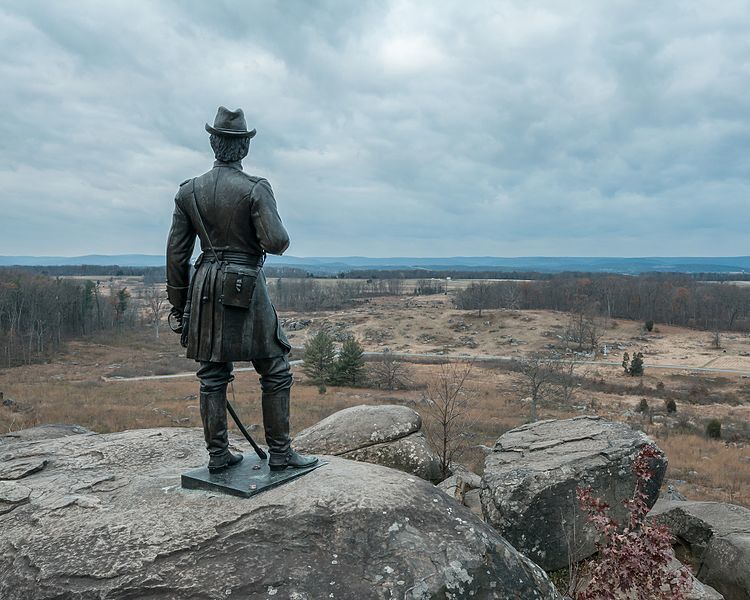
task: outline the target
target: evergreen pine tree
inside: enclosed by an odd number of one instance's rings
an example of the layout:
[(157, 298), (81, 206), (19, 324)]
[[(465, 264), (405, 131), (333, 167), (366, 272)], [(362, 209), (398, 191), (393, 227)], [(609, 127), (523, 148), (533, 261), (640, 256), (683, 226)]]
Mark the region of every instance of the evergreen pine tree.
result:
[(644, 373), (643, 359), (643, 355), (641, 352), (637, 352), (632, 358), (629, 372), (631, 376), (642, 376)]
[(321, 384), (330, 383), (332, 378), (335, 360), (335, 351), (332, 338), (324, 331), (320, 331), (316, 335), (309, 339), (305, 345), (303, 358), (304, 360), (303, 371), (314, 383)]
[(364, 377), (364, 367), (363, 348), (354, 337), (350, 337), (344, 341), (340, 354), (335, 365), (335, 384), (355, 386), (363, 382)]

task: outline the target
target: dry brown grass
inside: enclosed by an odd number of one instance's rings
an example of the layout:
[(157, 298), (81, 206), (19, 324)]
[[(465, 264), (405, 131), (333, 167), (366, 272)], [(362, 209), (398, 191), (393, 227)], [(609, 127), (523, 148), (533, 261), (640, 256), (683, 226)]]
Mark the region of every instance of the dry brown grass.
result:
[(660, 438), (656, 441), (666, 453), (669, 459), (668, 478), (686, 481), (680, 489), (690, 500), (716, 500), (750, 506), (750, 447), (713, 440), (697, 435), (672, 435), (667, 438)]

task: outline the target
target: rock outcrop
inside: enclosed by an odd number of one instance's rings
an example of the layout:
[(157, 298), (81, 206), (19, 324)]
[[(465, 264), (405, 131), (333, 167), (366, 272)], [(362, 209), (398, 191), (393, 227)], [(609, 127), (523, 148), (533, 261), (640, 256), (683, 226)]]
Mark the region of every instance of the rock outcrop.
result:
[(0, 435), (0, 443), (14, 441), (27, 441), (46, 440), (74, 435), (90, 434), (94, 432), (78, 425), (58, 424), (45, 424), (34, 427), (8, 433)]
[(453, 474), (443, 481), (439, 483), (436, 487), (472, 510), (474, 513), (483, 518), (480, 495), (481, 485), (481, 477), (461, 465), (452, 465)]
[(297, 435), (294, 442), (295, 449), (307, 453), (333, 455), (353, 460), (383, 465), (403, 471), (433, 482), (440, 481), (440, 459), (430, 448), (424, 435), (421, 431), (422, 421), (420, 415), (410, 408), (398, 405), (361, 405), (338, 411)]
[(678, 556), (696, 567), (698, 579), (716, 589), (728, 600), (750, 600), (750, 509), (730, 504), (716, 502), (666, 501), (660, 500), (649, 514), (649, 519), (667, 526), (676, 539)]
[[(0, 440), (0, 459), (7, 473), (21, 476), (0, 482), (0, 598), (7, 600), (65, 598), (81, 600), (242, 598), (248, 600), (279, 598), (303, 600), (337, 599), (555, 599), (560, 598), (542, 570), (512, 548), (501, 536), (431, 484), (393, 469), (331, 457), (330, 463), (301, 478), (248, 499), (179, 488), (180, 473), (206, 463), (201, 432), (195, 429), (163, 428), (101, 435), (87, 434), (32, 441)], [(42, 465), (30, 471), (28, 464)]]
[[(594, 553), (597, 534), (578, 507), (575, 494), (577, 486), (591, 486), (595, 496), (602, 498), (612, 507), (611, 516), (621, 521), (626, 515), (622, 501), (632, 496), (635, 488), (635, 479), (630, 468), (633, 459), (643, 445), (654, 444), (647, 436), (620, 423), (609, 422), (598, 417), (584, 416), (566, 420), (548, 420), (525, 425), (507, 432), (498, 439), (493, 452), (487, 457), (482, 481), (481, 500), (485, 520), (492, 525), (515, 547), (548, 571), (567, 567), (570, 555), (576, 562)], [(655, 475), (648, 490), (650, 507), (656, 500), (667, 462), (663, 455), (654, 466)]]

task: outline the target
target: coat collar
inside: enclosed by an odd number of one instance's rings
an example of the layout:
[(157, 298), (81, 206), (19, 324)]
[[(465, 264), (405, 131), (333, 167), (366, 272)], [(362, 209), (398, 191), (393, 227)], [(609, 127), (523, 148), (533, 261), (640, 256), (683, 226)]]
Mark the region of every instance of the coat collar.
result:
[(243, 170), (241, 161), (227, 162), (220, 161), (215, 159), (214, 164), (214, 168), (219, 167), (226, 167), (231, 168), (242, 171)]

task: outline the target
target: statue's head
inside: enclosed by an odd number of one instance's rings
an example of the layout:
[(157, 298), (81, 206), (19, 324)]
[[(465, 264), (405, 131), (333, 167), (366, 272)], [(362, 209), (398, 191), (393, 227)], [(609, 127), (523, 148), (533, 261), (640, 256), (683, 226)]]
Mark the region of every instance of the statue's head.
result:
[(248, 131), (245, 118), (242, 109), (231, 111), (220, 105), (213, 126), (206, 124), (205, 128), (210, 134), (210, 143), (215, 155), (216, 159), (225, 162), (235, 162), (243, 159), (248, 154), (250, 139), (256, 135), (256, 129)]

